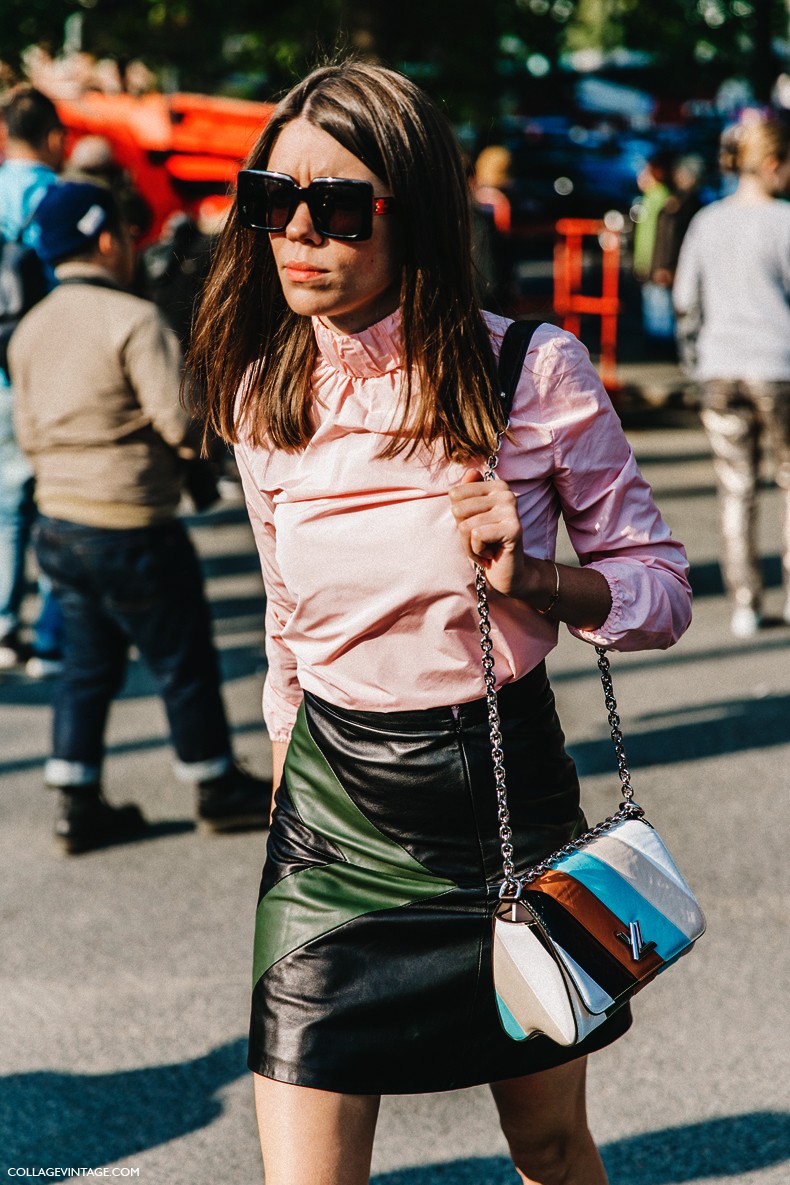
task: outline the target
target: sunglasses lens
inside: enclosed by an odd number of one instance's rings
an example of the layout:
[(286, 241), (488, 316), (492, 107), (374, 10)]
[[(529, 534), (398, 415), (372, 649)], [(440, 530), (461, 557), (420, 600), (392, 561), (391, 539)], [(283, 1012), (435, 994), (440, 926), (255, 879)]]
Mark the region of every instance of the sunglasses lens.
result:
[(238, 176), (238, 204), (242, 224), (249, 229), (261, 230), (273, 232), (283, 230), (292, 216), (295, 205), (295, 185), (287, 179), (280, 179), (250, 170), (242, 170)]
[(365, 182), (358, 183), (334, 181), (330, 182), (315, 182), (312, 187), (313, 192), (312, 213), (317, 230), (329, 236), (347, 239), (361, 239), (371, 237), (372, 186)]
[(295, 186), (291, 182), (265, 178), (263, 186), (261, 211), (265, 221), (266, 230), (277, 231), (284, 229), (291, 218), (294, 208)]

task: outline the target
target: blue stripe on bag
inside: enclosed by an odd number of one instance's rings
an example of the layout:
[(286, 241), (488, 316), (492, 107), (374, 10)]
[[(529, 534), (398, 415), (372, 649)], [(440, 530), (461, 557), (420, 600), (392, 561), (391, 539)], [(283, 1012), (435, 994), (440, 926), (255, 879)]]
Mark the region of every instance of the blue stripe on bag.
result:
[(518, 1041), (526, 1039), (527, 1035), (526, 1033), (516, 1020), (499, 993), (496, 993), (496, 1000), (501, 1021), (503, 1027), (508, 1036)]
[(627, 925), (631, 921), (639, 921), (645, 943), (654, 942), (661, 959), (671, 959), (690, 943), (688, 937), (644, 898), (618, 873), (607, 864), (588, 853), (579, 852), (562, 861), (559, 870), (571, 876), (585, 886), (606, 905), (608, 909)]

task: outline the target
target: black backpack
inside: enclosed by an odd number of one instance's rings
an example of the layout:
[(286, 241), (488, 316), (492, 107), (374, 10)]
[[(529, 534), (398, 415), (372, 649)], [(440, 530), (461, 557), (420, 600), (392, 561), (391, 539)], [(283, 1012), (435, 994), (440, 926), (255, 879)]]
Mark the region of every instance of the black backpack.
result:
[(16, 240), (9, 240), (0, 236), (0, 367), (8, 373), (7, 349), (12, 333), (23, 316), (40, 300), (47, 294), (51, 286), (43, 264), (34, 248), (23, 242), (24, 227)]

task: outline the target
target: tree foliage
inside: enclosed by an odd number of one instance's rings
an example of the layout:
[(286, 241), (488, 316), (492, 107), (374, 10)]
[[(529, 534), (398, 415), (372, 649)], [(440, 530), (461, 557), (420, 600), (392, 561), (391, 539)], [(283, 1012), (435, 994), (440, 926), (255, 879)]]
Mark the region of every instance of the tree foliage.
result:
[(559, 55), (569, 48), (624, 46), (656, 54), (667, 70), (666, 81), (691, 87), (702, 77), (749, 72), (756, 77), (770, 70), (768, 44), (772, 34), (784, 35), (787, 18), (784, 0), (666, 0), (649, 4), (641, 0), (453, 0), (400, 0), (397, 5), (371, 0), (293, 0), (278, 5), (257, 0), (87, 0), (2, 0), (0, 7), (0, 58), (16, 66), (25, 47), (38, 42), (56, 51), (61, 47), (65, 19), (81, 14), (84, 49), (97, 56), (140, 57), (153, 69), (174, 69), (180, 88), (208, 91), (220, 88), (267, 98), (292, 83), (294, 78), (338, 51), (352, 50), (406, 70), (442, 99), (455, 120), (487, 121), (504, 105), (540, 102), (540, 94), (551, 94)]

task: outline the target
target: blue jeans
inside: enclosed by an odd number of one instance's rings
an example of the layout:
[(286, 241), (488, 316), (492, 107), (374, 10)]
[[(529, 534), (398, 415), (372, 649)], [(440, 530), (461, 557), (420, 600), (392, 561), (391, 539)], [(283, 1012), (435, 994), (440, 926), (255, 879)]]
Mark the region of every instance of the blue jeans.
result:
[(673, 341), (675, 334), (675, 319), (672, 301), (671, 289), (651, 282), (645, 282), (642, 287), (642, 305), (643, 327), (645, 334), (649, 337), (669, 341)]
[(104, 732), (110, 704), (122, 686), (130, 644), (134, 644), (153, 673), (164, 703), (181, 778), (198, 782), (221, 775), (232, 762), (229, 732), (221, 696), (218, 660), (212, 639), (210, 617), (197, 556), (182, 524), (178, 520), (135, 530), (107, 530), (41, 517), (34, 533), (39, 564), (52, 581), (64, 617), (64, 669), (55, 686), (52, 756), (47, 765), (46, 781), (60, 787), (98, 783), (104, 754)]
[[(13, 634), (19, 626), (21, 608), (26, 589), (25, 563), (36, 513), (33, 478), (29, 465), (14, 441), (12, 417), (13, 393), (7, 385), (0, 380), (0, 639)], [(34, 649), (39, 652), (57, 652), (61, 646), (61, 625), (60, 614), (49, 581), (44, 578), (39, 581), (40, 615), (34, 627)]]

